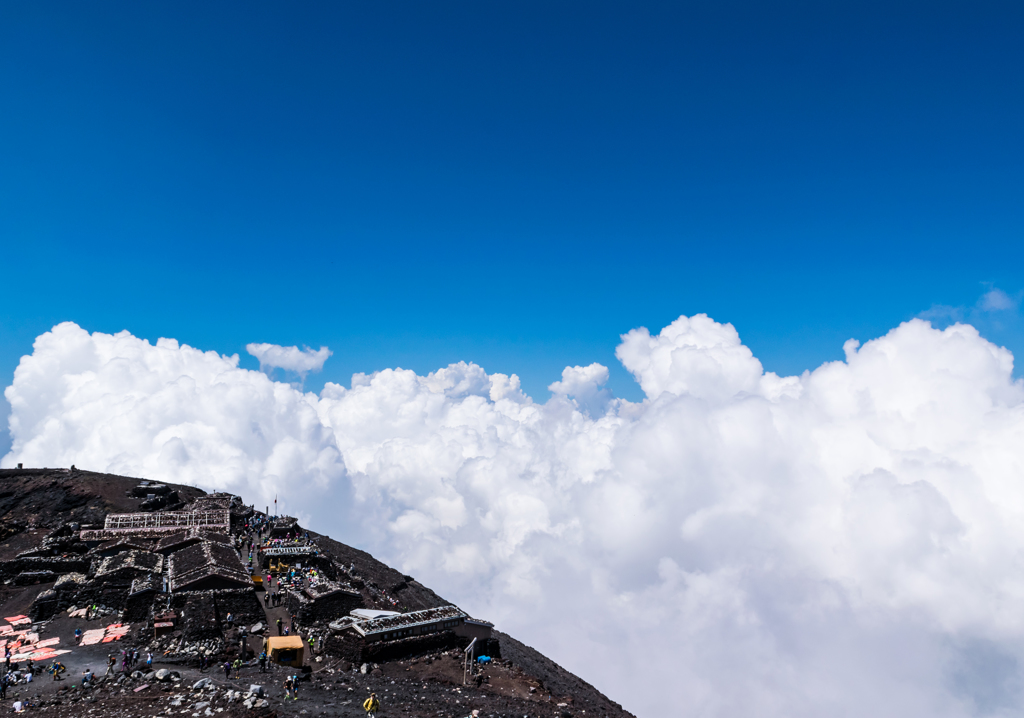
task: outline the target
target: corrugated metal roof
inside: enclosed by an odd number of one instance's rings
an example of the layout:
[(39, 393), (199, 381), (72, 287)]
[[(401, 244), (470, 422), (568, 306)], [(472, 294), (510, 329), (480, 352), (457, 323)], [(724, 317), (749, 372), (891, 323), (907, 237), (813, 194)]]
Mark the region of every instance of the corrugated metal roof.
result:
[(453, 605), (401, 614), (397, 616), (387, 616), (367, 620), (356, 623), (353, 627), (360, 635), (367, 636), (415, 627), (443, 621), (458, 620), (464, 620), (467, 616), (462, 610)]

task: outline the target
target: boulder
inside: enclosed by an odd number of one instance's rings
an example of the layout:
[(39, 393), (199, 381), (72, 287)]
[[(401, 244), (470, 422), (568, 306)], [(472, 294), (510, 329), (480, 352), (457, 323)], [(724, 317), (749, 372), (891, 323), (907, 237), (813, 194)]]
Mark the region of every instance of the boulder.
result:
[(251, 684), (249, 688), (249, 692), (257, 696), (262, 697), (263, 693), (263, 686), (255, 684)]
[(265, 629), (264, 623), (257, 623), (250, 627), (250, 633), (255, 634), (261, 634)]
[(192, 687), (194, 691), (202, 690), (209, 686), (212, 681), (208, 678), (202, 678), (194, 683)]
[(159, 681), (169, 681), (171, 677), (171, 672), (167, 669), (160, 669), (156, 672), (155, 679)]

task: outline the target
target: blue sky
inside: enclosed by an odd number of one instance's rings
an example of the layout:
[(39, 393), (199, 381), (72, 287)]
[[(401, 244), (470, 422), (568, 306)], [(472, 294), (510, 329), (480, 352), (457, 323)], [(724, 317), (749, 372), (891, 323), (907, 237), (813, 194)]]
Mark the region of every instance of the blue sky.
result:
[(0, 376), (9, 377), (36, 335), (67, 319), (97, 331), (173, 337), (197, 347), (244, 355), (248, 341), (331, 347), (334, 355), (307, 388), (395, 365), (426, 372), (460, 359), (521, 376), (527, 393), (541, 399), (566, 364), (608, 364), (614, 393), (634, 399), (641, 393), (613, 357), (619, 334), (642, 324), (656, 331), (681, 314), (705, 313), (734, 325), (768, 370), (791, 374), (840, 357), (846, 338), (871, 339), (914, 315), (968, 319), (1020, 355), (1024, 334), (1016, 307), (984, 311), (976, 302), (993, 287), (1017, 302), (1024, 287), (1024, 43), (1020, 42), (1024, 9), (1019, 3), (550, 3), (278, 4), (7, 3), (0, 10), (0, 207), (4, 294), (0, 307)]

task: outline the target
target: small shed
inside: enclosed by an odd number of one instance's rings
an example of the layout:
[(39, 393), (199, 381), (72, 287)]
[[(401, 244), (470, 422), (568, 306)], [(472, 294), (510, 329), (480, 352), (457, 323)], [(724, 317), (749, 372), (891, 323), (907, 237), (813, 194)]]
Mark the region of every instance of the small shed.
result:
[(297, 518), (291, 517), (281, 516), (274, 519), (271, 531), (271, 538), (283, 538), (290, 534), (297, 535), (299, 531), (299, 527)]
[(147, 551), (129, 550), (110, 557), (104, 558), (95, 571), (95, 580), (100, 583), (122, 582), (130, 584), (133, 579), (140, 578), (149, 574), (161, 574), (163, 570), (163, 556)]
[(328, 622), (362, 605), (362, 595), (350, 585), (321, 579), (314, 585), (298, 589), (292, 588), (287, 591), (287, 606), (290, 613), (297, 616), (299, 621), (304, 624), (320, 622)]
[(233, 549), (223, 544), (207, 541), (198, 544), (171, 554), (169, 561), (169, 585), (172, 592), (188, 590), (212, 590), (234, 588), (252, 588), (252, 578)]
[(271, 661), (284, 665), (301, 668), (304, 660), (304, 645), (300, 636), (275, 636), (264, 639), (264, 650)]

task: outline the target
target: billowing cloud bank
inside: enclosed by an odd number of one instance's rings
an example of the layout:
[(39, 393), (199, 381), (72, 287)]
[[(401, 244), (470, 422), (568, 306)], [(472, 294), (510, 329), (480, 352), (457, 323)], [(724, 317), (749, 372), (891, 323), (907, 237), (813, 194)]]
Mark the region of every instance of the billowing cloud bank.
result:
[(962, 324), (940, 331), (916, 319), (863, 346), (847, 342), (846, 359), (794, 378), (767, 374), (733, 328), (700, 315), (678, 320), (655, 336), (643, 328), (624, 335), (616, 354), (648, 396), (639, 404), (617, 400), (602, 388), (608, 371), (599, 365), (567, 368), (543, 405), (522, 394), (517, 379), (460, 362), (423, 377), (398, 369), (353, 377), (351, 388), (328, 384), (319, 397), (237, 367), (237, 360), (160, 339), (155, 346), (127, 334), (91, 335), (69, 322), (39, 337), (7, 390), (14, 444), (3, 464), (70, 465), (230, 489), (266, 505), (279, 492), (286, 510), (306, 516), (315, 528), (354, 540), (579, 672), (641, 716), (1018, 716), (1024, 698), (1024, 386), (1012, 379), (1012, 356)]

